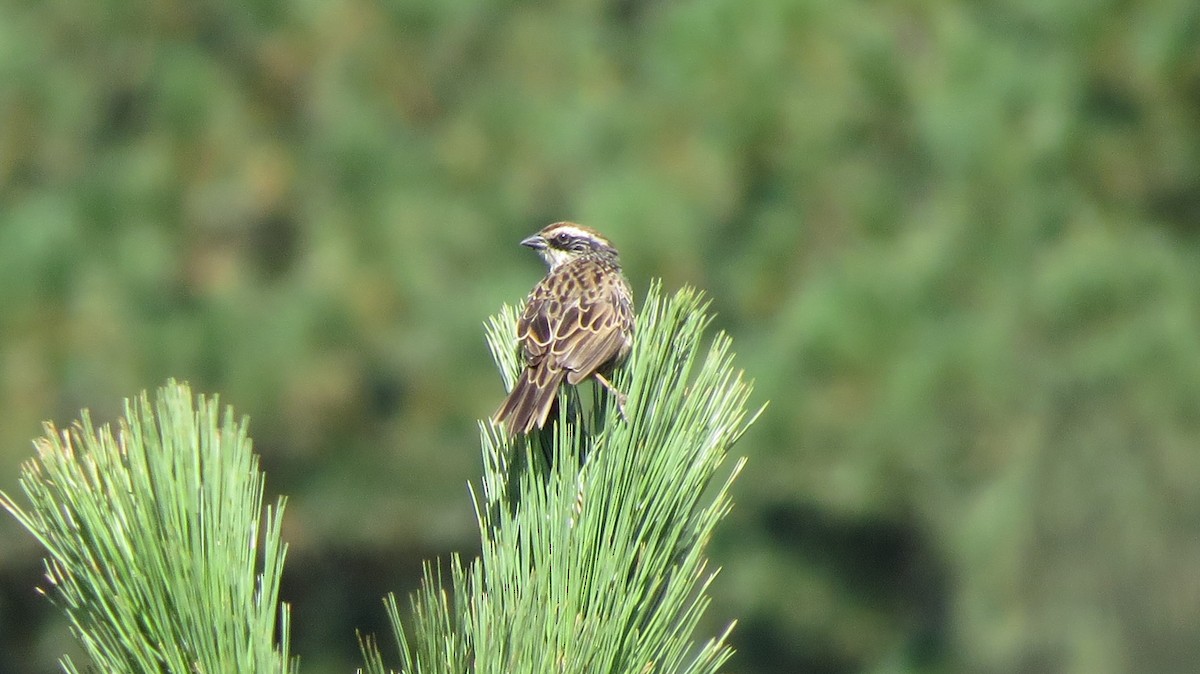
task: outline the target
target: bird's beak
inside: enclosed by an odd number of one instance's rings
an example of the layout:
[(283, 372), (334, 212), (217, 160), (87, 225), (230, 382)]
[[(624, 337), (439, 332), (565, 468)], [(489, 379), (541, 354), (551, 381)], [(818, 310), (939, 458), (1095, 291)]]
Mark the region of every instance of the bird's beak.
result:
[(547, 246), (547, 241), (540, 235), (535, 234), (526, 238), (521, 241), (521, 245), (537, 250), (544, 250)]

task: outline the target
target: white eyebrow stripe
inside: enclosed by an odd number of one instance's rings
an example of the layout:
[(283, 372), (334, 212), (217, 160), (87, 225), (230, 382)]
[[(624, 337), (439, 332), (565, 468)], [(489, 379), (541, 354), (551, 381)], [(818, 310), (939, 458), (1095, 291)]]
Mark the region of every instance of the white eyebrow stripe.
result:
[(561, 233), (566, 233), (572, 237), (576, 237), (585, 239), (598, 241), (606, 245), (610, 245), (607, 240), (597, 234), (593, 231), (570, 225), (562, 225), (545, 231), (543, 235), (547, 238), (557, 235)]

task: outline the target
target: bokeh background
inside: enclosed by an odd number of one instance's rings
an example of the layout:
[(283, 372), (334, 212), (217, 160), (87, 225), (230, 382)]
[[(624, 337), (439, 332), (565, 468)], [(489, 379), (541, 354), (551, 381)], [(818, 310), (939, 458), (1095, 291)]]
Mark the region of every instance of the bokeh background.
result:
[[(293, 604), (294, 648), (306, 673), (349, 672), (358, 662), (353, 630), (386, 631), (380, 597), (413, 589), (421, 561), (477, 548), (466, 483), (481, 471), (475, 421), (492, 411), (503, 393), (484, 346), (481, 323), (503, 303), (519, 300), (543, 270), (519, 239), (553, 220), (575, 219), (610, 234), (639, 293), (655, 278), (705, 288), (768, 412), (737, 448), (751, 459), (711, 554), (722, 567), (708, 628), (739, 618), (733, 671), (749, 674), (887, 672), (1195, 672), (1200, 655), (1200, 3), (1190, 0), (1098, 1), (585, 0), (523, 3), (452, 0), (94, 0), (0, 1), (0, 488), (11, 492), (43, 419), (70, 422), (82, 406), (112, 420), (124, 397), (180, 377), (248, 414), (272, 493), (290, 496), (286, 533), (291, 547), (283, 594)], [(0, 673), (50, 672), (71, 641), (56, 611), (33, 591), (41, 575), (38, 547), (7, 517), (0, 519)]]

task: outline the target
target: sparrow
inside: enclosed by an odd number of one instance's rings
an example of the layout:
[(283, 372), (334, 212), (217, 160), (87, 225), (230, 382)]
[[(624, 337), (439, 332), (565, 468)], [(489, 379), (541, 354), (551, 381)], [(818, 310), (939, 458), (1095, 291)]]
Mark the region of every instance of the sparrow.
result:
[(510, 393), (492, 417), (495, 424), (506, 423), (511, 432), (525, 434), (544, 426), (557, 399), (557, 393), (563, 381), (573, 386), (591, 377), (616, 396), (618, 408), (623, 417), (626, 397), (604, 376), (628, 356), (633, 338), (634, 314), (632, 291), (622, 272), (617, 251), (605, 237), (591, 228), (569, 222), (558, 222), (521, 241), (522, 245), (536, 250), (548, 266), (548, 273), (532, 290), (518, 319), (516, 332), (525, 365)]

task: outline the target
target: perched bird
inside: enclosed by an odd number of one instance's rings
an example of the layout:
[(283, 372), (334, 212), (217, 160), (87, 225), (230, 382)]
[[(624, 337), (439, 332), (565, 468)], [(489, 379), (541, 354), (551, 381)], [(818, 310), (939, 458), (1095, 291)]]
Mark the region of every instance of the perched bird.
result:
[(557, 392), (563, 381), (575, 386), (590, 376), (613, 393), (623, 416), (625, 396), (603, 376), (628, 355), (632, 340), (634, 321), (632, 291), (622, 272), (617, 251), (606, 238), (593, 229), (569, 222), (557, 222), (523, 240), (522, 245), (537, 250), (548, 266), (549, 272), (532, 290), (517, 324), (517, 336), (522, 350), (525, 366), (512, 390), (492, 418), (497, 423), (507, 423), (511, 432), (524, 434), (544, 426), (557, 398)]

